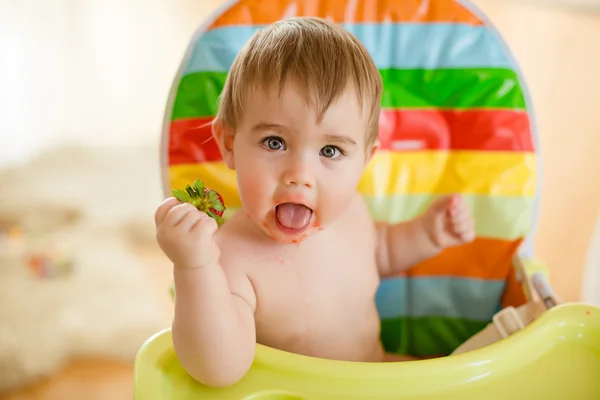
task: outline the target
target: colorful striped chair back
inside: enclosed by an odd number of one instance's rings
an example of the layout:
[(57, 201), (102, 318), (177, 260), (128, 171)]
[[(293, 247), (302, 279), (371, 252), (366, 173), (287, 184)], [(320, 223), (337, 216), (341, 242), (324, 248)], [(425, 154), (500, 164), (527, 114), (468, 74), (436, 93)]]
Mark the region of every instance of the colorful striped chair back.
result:
[(376, 62), (384, 82), (380, 131), (381, 149), (370, 163), (359, 185), (375, 221), (399, 222), (415, 217), (438, 195), (462, 192), (476, 219), (476, 240), (469, 244), (450, 249), (400, 275), (383, 280), (376, 299), (382, 322), (382, 339), (387, 351), (423, 356), (447, 354), (486, 325), (501, 307), (525, 303), (525, 299), (511, 267), (511, 260), (515, 253), (530, 248), (523, 245), (532, 231), (537, 210), (537, 164), (529, 99), (517, 67), (503, 41), (494, 29), (474, 7), (459, 0), (239, 0), (228, 2), (193, 38), (174, 82), (166, 111), (163, 145), (163, 163), (165, 194), (198, 178), (221, 192), (231, 213), (241, 205), (236, 186), (235, 172), (226, 168), (207, 124), (215, 115), (218, 99), (229, 69), (238, 51), (257, 29), (289, 16), (320, 16), (340, 23), (362, 41)]

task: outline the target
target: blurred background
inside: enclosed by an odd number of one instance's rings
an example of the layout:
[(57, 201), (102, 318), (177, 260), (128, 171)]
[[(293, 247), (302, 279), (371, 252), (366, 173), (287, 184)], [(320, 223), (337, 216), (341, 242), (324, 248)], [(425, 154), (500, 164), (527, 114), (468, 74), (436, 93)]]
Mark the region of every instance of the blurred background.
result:
[[(132, 399), (131, 383), (133, 356), (146, 337), (171, 324), (171, 305), (167, 290), (172, 276), (169, 264), (154, 243), (153, 211), (162, 197), (158, 156), (163, 110), (172, 80), (192, 34), (222, 0), (0, 0), (0, 399)], [(542, 150), (543, 194), (535, 243), (536, 255), (549, 265), (553, 288), (566, 301), (600, 302), (600, 0), (474, 0), (501, 32), (520, 64), (534, 100)], [(35, 249), (25, 266), (20, 261), (25, 241)], [(73, 265), (85, 263), (85, 273), (71, 275)]]

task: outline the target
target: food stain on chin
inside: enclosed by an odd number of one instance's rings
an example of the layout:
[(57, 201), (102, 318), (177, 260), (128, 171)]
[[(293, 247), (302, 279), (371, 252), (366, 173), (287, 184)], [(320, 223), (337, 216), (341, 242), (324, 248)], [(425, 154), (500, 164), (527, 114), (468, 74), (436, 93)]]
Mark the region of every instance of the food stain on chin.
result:
[[(306, 239), (311, 235), (311, 229), (308, 230), (308, 232), (304, 233), (297, 238), (291, 239), (285, 238), (278, 235), (270, 229), (269, 225), (265, 222), (263, 222), (263, 226), (268, 233), (269, 236), (275, 241), (282, 244), (294, 244), (298, 245)], [(319, 231), (323, 231), (325, 228), (321, 227), (319, 222), (316, 218), (312, 223), (310, 228), (313, 228)]]
[(305, 240), (310, 235), (306, 234), (304, 234), (299, 237), (299, 238), (293, 240), (292, 242), (296, 244), (298, 244)]
[(318, 229), (320, 231), (324, 230), (323, 226), (322, 228), (319, 221), (315, 218), (314, 222), (313, 222), (311, 227), (314, 228)]
[(290, 241), (280, 237), (270, 228), (266, 222), (263, 222), (263, 226), (269, 237), (273, 240), (281, 244), (288, 244), (293, 243)]

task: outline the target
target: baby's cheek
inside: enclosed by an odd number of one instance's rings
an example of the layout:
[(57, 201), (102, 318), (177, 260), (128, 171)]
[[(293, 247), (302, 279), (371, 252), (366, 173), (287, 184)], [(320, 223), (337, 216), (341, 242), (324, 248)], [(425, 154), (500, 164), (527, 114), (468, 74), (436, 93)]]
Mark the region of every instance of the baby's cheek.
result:
[(323, 210), (326, 210), (326, 215), (323, 215), (322, 219), (324, 223), (334, 220), (342, 214), (346, 209), (353, 198), (356, 192), (355, 190), (340, 190), (343, 188), (331, 188), (331, 190), (327, 190), (321, 198), (323, 207)]
[(246, 172), (238, 175), (238, 189), (243, 202), (248, 212), (254, 213), (267, 206), (268, 198), (268, 183), (266, 179), (258, 173), (252, 173), (252, 171), (246, 171)]

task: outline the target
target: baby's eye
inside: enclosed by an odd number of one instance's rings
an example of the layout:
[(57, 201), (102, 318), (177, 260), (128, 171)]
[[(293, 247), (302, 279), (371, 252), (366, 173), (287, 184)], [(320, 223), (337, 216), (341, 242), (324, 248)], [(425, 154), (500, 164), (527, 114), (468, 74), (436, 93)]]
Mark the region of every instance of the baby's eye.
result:
[(285, 150), (285, 146), (282, 139), (277, 137), (268, 137), (262, 140), (262, 144), (270, 150), (274, 151), (281, 150)]
[(338, 147), (330, 145), (329, 145), (322, 147), (320, 154), (325, 157), (328, 158), (336, 158), (343, 154), (341, 150)]

